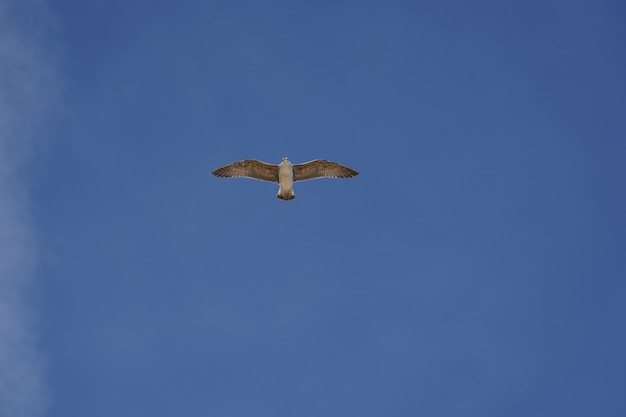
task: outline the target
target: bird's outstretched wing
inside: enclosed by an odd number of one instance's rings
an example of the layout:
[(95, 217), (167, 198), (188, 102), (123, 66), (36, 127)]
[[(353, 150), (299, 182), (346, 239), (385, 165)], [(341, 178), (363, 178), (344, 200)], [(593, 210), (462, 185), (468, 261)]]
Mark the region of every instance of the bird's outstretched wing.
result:
[(301, 181), (324, 177), (335, 178), (347, 178), (359, 175), (358, 172), (346, 166), (333, 162), (325, 160), (314, 160), (305, 163), (293, 165), (294, 177), (294, 181)]
[(245, 177), (272, 182), (278, 182), (278, 166), (257, 160), (245, 160), (227, 165), (212, 171), (212, 174), (218, 177)]

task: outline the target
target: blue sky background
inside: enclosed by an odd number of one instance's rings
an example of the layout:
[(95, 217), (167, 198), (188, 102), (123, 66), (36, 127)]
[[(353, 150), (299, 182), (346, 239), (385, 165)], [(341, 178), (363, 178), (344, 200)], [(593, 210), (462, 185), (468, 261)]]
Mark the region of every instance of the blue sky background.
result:
[[(45, 1), (2, 1), (2, 96), (0, 210), (2, 283), (0, 341), (1, 416), (392, 416), (397, 415), (472, 416), (626, 416), (626, 191), (626, 50), (625, 7), (620, 1), (340, 2)], [(214, 178), (210, 170), (249, 157), (277, 164), (284, 155), (296, 163), (323, 157), (360, 170), (359, 178), (297, 183), (295, 201), (278, 201), (275, 185), (251, 180)]]

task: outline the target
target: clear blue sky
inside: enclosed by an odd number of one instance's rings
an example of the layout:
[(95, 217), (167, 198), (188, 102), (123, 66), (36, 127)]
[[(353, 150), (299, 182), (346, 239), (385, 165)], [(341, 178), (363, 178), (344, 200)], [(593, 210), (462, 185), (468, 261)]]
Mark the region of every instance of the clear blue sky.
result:
[[(625, 416), (626, 408), (626, 8), (621, 1), (484, 1), (291, 2), (2, 0), (0, 10), (0, 115), (0, 264), (0, 417), (219, 416)], [(296, 200), (276, 200), (276, 185), (252, 180), (214, 178), (210, 170), (248, 157), (278, 164), (284, 155), (296, 163), (318, 158), (336, 161), (357, 169), (362, 175), (348, 180), (323, 179), (296, 184)]]

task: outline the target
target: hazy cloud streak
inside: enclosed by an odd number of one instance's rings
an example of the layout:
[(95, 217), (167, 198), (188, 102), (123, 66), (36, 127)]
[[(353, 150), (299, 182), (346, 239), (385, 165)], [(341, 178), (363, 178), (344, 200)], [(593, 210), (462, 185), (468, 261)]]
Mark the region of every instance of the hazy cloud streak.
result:
[(40, 142), (38, 136), (56, 95), (54, 91), (56, 86), (53, 68), (46, 56), (50, 53), (39, 41), (45, 39), (51, 15), (44, 2), (27, 0), (21, 1), (0, 0), (0, 416), (25, 417), (42, 416), (45, 412), (46, 394), (43, 381), (44, 371), (42, 356), (37, 349), (38, 338), (36, 297), (37, 289), (34, 281), (37, 253), (33, 235), (33, 225), (30, 217), (27, 184), (24, 177), (29, 159)]

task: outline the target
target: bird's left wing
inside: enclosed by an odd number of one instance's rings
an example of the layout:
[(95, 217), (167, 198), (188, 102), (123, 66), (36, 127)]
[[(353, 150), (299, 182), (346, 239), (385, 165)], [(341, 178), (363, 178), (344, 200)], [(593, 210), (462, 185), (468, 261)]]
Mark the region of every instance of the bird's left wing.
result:
[(260, 161), (256, 160), (244, 160), (242, 161), (227, 165), (212, 171), (212, 174), (218, 177), (245, 177), (272, 182), (278, 182), (278, 166)]
[(360, 173), (346, 166), (333, 162), (325, 160), (314, 160), (305, 163), (293, 165), (294, 181), (301, 181), (324, 177), (335, 178), (348, 178), (358, 175)]

